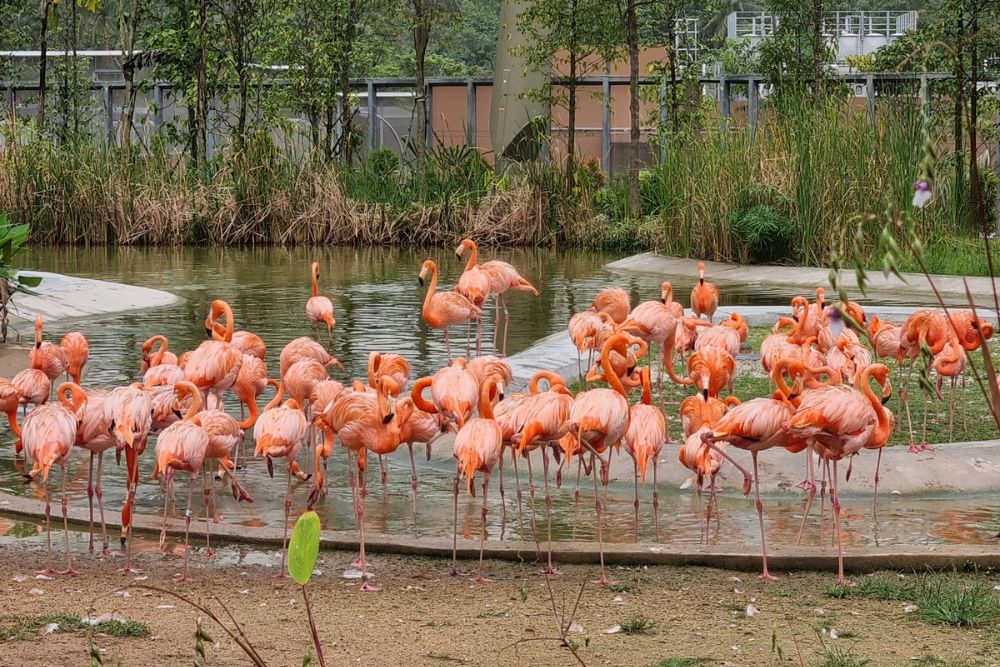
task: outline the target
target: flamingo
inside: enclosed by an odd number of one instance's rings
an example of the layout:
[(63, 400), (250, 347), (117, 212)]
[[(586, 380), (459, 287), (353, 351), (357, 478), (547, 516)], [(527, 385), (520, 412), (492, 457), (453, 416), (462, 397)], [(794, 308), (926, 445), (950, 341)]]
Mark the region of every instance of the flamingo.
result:
[(719, 289), (713, 284), (705, 281), (705, 266), (704, 262), (699, 262), (698, 266), (699, 280), (692, 290), (690, 300), (692, 311), (698, 319), (705, 314), (710, 324), (719, 305)]
[[(806, 372), (801, 363), (795, 360), (784, 358), (777, 361), (772, 371), (772, 378), (777, 388), (774, 398), (756, 398), (733, 407), (708, 431), (702, 433), (701, 440), (713, 448), (715, 442), (722, 441), (751, 452), (754, 470), (755, 504), (758, 515), (762, 555), (762, 571), (760, 578), (766, 581), (774, 581), (778, 579), (769, 573), (767, 566), (766, 541), (763, 518), (763, 506), (760, 500), (757, 458), (758, 453), (769, 448), (793, 444), (795, 440), (784, 432), (783, 425), (794, 411), (793, 390), (786, 385), (782, 375), (787, 368), (792, 374), (793, 384), (797, 383), (797, 376)], [(719, 448), (715, 448), (723, 457), (731, 462), (744, 476), (744, 495), (750, 492), (751, 480), (750, 473)]]
[(44, 372), (50, 381), (54, 381), (66, 372), (67, 366), (67, 360), (64, 352), (61, 347), (43, 340), (43, 331), (44, 327), (42, 318), (40, 314), (36, 314), (34, 326), (34, 346), (29, 352), (28, 358), (29, 366)]
[(861, 373), (860, 390), (846, 385), (829, 386), (805, 392), (797, 409), (784, 420), (783, 426), (789, 435), (806, 441), (816, 448), (825, 460), (825, 465), (833, 464), (830, 492), (838, 543), (838, 584), (844, 584), (843, 547), (840, 519), (840, 504), (837, 486), (839, 477), (837, 467), (838, 461), (856, 454), (871, 441), (888, 440), (891, 425), (881, 401), (869, 384), (873, 377), (883, 384), (887, 382), (888, 368), (881, 364), (872, 364)]
[(716, 495), (717, 489), (715, 482), (716, 477), (720, 470), (727, 444), (722, 441), (715, 443), (716, 448), (710, 448), (702, 440), (702, 433), (710, 433), (714, 424), (701, 426), (686, 437), (682, 445), (678, 450), (678, 461), (695, 474), (697, 486), (696, 487), (700, 513), (701, 498), (704, 487), (704, 479), (708, 479), (710, 497), (702, 531), (703, 539), (707, 539), (712, 510)]
[[(927, 450), (925, 441), (918, 446), (915, 442), (909, 400), (909, 384), (914, 360), (922, 353), (922, 349), (926, 346), (932, 356), (939, 354), (947, 343), (954, 335), (951, 325), (943, 314), (934, 310), (924, 309), (913, 312), (905, 321), (900, 332), (900, 342), (897, 360), (901, 367), (905, 360), (907, 367), (905, 382), (900, 396), (905, 408), (909, 433), (908, 453), (917, 453)], [(927, 392), (922, 390), (924, 414), (926, 414)]]
[(467, 322), (473, 318), (481, 318), (481, 309), (464, 296), (456, 292), (437, 292), (438, 272), (436, 265), (433, 260), (427, 259), (423, 264), (418, 277), (419, 284), (423, 287), (427, 274), (431, 276), (421, 312), (423, 320), (428, 327), (439, 329), (443, 329), (448, 359), (451, 360), (450, 341), (448, 335), (448, 327)]
[(147, 388), (153, 388), (163, 386), (172, 386), (184, 379), (184, 371), (178, 366), (166, 363), (149, 367), (143, 375), (142, 385)]
[(413, 450), (413, 445), (417, 443), (425, 444), (429, 459), (432, 444), (444, 433), (434, 415), (416, 408), (411, 397), (407, 396), (400, 400), (397, 406), (397, 410), (403, 410), (403, 404), (410, 403), (406, 410), (410, 415), (401, 425), (399, 438), (401, 444), (405, 444), (408, 448), (411, 467), (411, 484), (414, 516), (416, 514), (417, 492), (418, 481)]
[[(410, 391), (415, 407), (430, 414), (439, 414), (445, 423), (454, 422), (460, 429), (471, 416), (477, 404), (477, 398), (480, 393), (480, 387), (475, 375), (470, 371), (464, 358), (458, 358), (451, 365), (441, 369), (432, 377), (419, 378)], [(429, 386), (431, 390), (432, 403), (429, 403), (423, 396), (423, 390)]]
[(18, 372), (11, 380), (11, 384), (18, 390), (19, 402), (25, 412), (28, 405), (40, 406), (48, 401), (51, 391), (51, 381), (44, 372), (34, 368), (29, 368)]
[(281, 567), (275, 578), (287, 578), (285, 571), (285, 563), (287, 551), (288, 525), (291, 506), (291, 478), (293, 474), (293, 467), (297, 468), (295, 461), (304, 442), (308, 426), (305, 415), (296, 400), (290, 399), (280, 406), (276, 403), (281, 400), (280, 385), (279, 391), (267, 409), (262, 412), (254, 426), (255, 451), (254, 456), (261, 456), (265, 458), (269, 475), (273, 477), (273, 458), (284, 458), (288, 468), (288, 475), (284, 508), (284, 528)]
[[(551, 513), (552, 503), (548, 479), (549, 469), (548, 448), (566, 435), (568, 431), (567, 426), (571, 413), (574, 400), (572, 395), (560, 379), (553, 381), (552, 375), (535, 374), (531, 380), (531, 394), (524, 408), (526, 415), (520, 432), (511, 437), (511, 443), (519, 448), (515, 455), (522, 455), (527, 459), (532, 500), (532, 512), (534, 513), (533, 479), (530, 462), (530, 451), (538, 447), (541, 451), (547, 526), (547, 563), (541, 573), (549, 575), (556, 575), (560, 573), (554, 566), (552, 560), (552, 528)], [(549, 379), (549, 391), (539, 391), (539, 382), (543, 379)]]
[(610, 315), (615, 324), (619, 325), (627, 320), (631, 309), (630, 298), (627, 292), (620, 288), (612, 287), (608, 287), (601, 290), (594, 298), (591, 305), (592, 310), (599, 312), (604, 312)]
[[(508, 331), (510, 315), (505, 302), (505, 294), (509, 291), (523, 291), (538, 296), (539, 292), (529, 281), (522, 277), (515, 267), (509, 263), (499, 260), (492, 260), (480, 264), (479, 268), (489, 278), (489, 295), (494, 297), (495, 303), (494, 338), (493, 343), (494, 353), (497, 348), (496, 339), (499, 328), (499, 316), (501, 309), (504, 314), (504, 334), (501, 355), (506, 357)], [(474, 253), (479, 252), (473, 241), (466, 239)]]
[(454, 442), (454, 456), (457, 460), (454, 488), (454, 519), (452, 575), (457, 575), (457, 517), (458, 487), (460, 478), (466, 478), (469, 493), (474, 496), (473, 486), (476, 473), (483, 472), (479, 568), (475, 581), (481, 583), (487, 581), (483, 575), (484, 546), (486, 533), (488, 487), (490, 475), (499, 461), (502, 451), (503, 435), (500, 427), (493, 418), (492, 406), (494, 398), (502, 396), (502, 378), (498, 375), (492, 375), (482, 386), (480, 394), (479, 416), (468, 421), (459, 429)]
[[(475, 243), (470, 239), (464, 239), (455, 250), (456, 254), (460, 260), (466, 249), (472, 249), (469, 258), (454, 290), (464, 297), (478, 308), (482, 309), (490, 292), (490, 277), (477, 265), (478, 249)], [(477, 355), (481, 353), (482, 318), (480, 316), (477, 323)]]
[(497, 357), (492, 355), (485, 355), (474, 358), (468, 362), (468, 370), (476, 377), (477, 383), (480, 387), (494, 375), (500, 375), (505, 386), (509, 386), (514, 381), (512, 369), (508, 363)]
[(142, 353), (142, 363), (140, 369), (140, 373), (145, 373), (149, 368), (164, 364), (178, 365), (178, 357), (168, 350), (168, 341), (166, 337), (162, 335), (154, 335), (145, 341), (141, 347)]
[(282, 350), (279, 357), (280, 378), (284, 378), (289, 367), (296, 362), (305, 359), (312, 359), (327, 367), (334, 365), (344, 367), (339, 360), (329, 354), (324, 347), (309, 337), (301, 337), (290, 341)]
[(594, 466), (595, 458), (601, 462), (600, 475), (605, 491), (608, 484), (608, 463), (601, 455), (612, 447), (618, 445), (628, 428), (630, 416), (627, 392), (612, 364), (610, 353), (614, 350), (623, 355), (627, 355), (629, 340), (626, 334), (619, 333), (610, 337), (601, 350), (601, 364), (610, 389), (596, 388), (578, 394), (575, 399), (567, 429), (591, 455), (591, 466), (593, 470), (601, 571), (597, 584), (607, 585), (611, 583), (605, 573), (603, 551), (603, 509), (597, 486), (598, 471)]
[(616, 324), (609, 313), (587, 310), (573, 315), (568, 322), (568, 333), (578, 352), (578, 371), (580, 379), (583, 380), (582, 361), (582, 355), (585, 350), (589, 353), (587, 365), (588, 369), (593, 363), (593, 351), (601, 348), (608, 337), (615, 332)]
[[(203, 470), (208, 448), (208, 433), (193, 419), (202, 406), (200, 390), (192, 383), (183, 380), (172, 389), (179, 396), (190, 396), (191, 402), (184, 418), (166, 427), (157, 439), (155, 449), (156, 463), (150, 479), (157, 480), (161, 474), (167, 475), (167, 486), (171, 484), (172, 470), (188, 471), (189, 477), (185, 527), (184, 568), (178, 583), (190, 582), (188, 575), (189, 549), (189, 531), (192, 518), (191, 505), (195, 479)], [(165, 493), (163, 524), (160, 536), (161, 549), (165, 541), (167, 509), (169, 500)], [(208, 506), (206, 493), (206, 546), (209, 554), (211, 551), (208, 535)]]
[[(86, 393), (75, 383), (68, 382), (60, 385), (57, 391), (59, 403), (39, 406), (25, 418), (22, 437), (26, 454), (35, 463), (27, 478), (35, 479), (40, 473), (45, 490), (46, 501), (45, 510), (48, 551), (47, 565), (42, 574), (53, 574), (50, 517), (50, 498), (47, 482), (52, 465), (60, 465), (62, 480), (62, 499), (61, 504), (64, 527), (64, 541), (68, 567), (60, 574), (78, 574), (72, 565), (67, 516), (68, 502), (66, 488), (66, 465), (76, 438), (77, 428), (84, 415), (87, 399)], [(71, 399), (66, 398), (67, 392), (71, 395)]]
[[(365, 477), (367, 451), (380, 454), (395, 450), (400, 444), (399, 424), (409, 418), (407, 404), (399, 406), (399, 412), (391, 413), (383, 388), (379, 387), (374, 392), (362, 391), (345, 391), (314, 418), (317, 425), (339, 436), (342, 443), (356, 459), (357, 481), (351, 476), (352, 491), (357, 490), (355, 494), (355, 517), (359, 533), (359, 556), (357, 563), (362, 569), (362, 591), (375, 592), (380, 590), (369, 581), (365, 550), (364, 515), (367, 492)], [(320, 497), (324, 481), (322, 475), (318, 473), (309, 496), (310, 507)], [(321, 448), (321, 444), (317, 449), (317, 459)], [(317, 462), (317, 473), (321, 469)]]
[(138, 383), (113, 389), (103, 401), (104, 418), (110, 426), (116, 445), (116, 455), (119, 461), (123, 450), (126, 456), (127, 471), (126, 482), (127, 496), (122, 512), (122, 545), (126, 547), (126, 561), (121, 571), (127, 573), (137, 572), (131, 567), (131, 538), (132, 524), (131, 519), (139, 477), (139, 457), (145, 449), (148, 436), (152, 427), (153, 408), (149, 394)]
[[(941, 388), (944, 377), (950, 378), (951, 387), (949, 405), (949, 440), (953, 439), (954, 429), (954, 414), (957, 378), (963, 374), (966, 365), (967, 357), (965, 349), (959, 339), (954, 338), (946, 342), (941, 352), (934, 357), (932, 365), (938, 375), (937, 392), (941, 396)], [(926, 416), (924, 422), (924, 429), (926, 429)], [(926, 441), (926, 433), (921, 439)]]
[(65, 334), (61, 340), (59, 345), (67, 361), (67, 373), (74, 383), (80, 385), (83, 369), (89, 358), (89, 343), (86, 337), (81, 332), (76, 331)]
[(327, 327), (331, 348), (333, 344), (332, 331), (335, 325), (333, 306), (332, 302), (328, 297), (320, 295), (318, 289), (318, 282), (320, 274), (319, 262), (313, 261), (311, 267), (311, 284), (312, 294), (306, 304), (306, 314), (309, 321), (314, 325), (323, 324)]
[(224, 314), (226, 321), (225, 332), (221, 341), (212, 339), (204, 341), (196, 348), (184, 367), (185, 380), (197, 386), (205, 398), (210, 393), (221, 399), (224, 393), (234, 385), (238, 376), (243, 354), (231, 344), (233, 331), (233, 315), (230, 306), (224, 300), (216, 300), (211, 303), (210, 319)]
[(659, 535), (657, 481), (657, 460), (663, 445), (667, 440), (666, 418), (660, 409), (652, 405), (649, 366), (641, 369), (642, 393), (641, 403), (630, 406), (630, 416), (628, 426), (622, 441), (626, 452), (633, 458), (634, 468), (634, 538), (638, 543), (639, 508), (638, 485), (640, 478), (645, 484), (647, 466), (652, 462), (653, 474), (653, 511), (656, 541), (659, 542)]
[(0, 411), (7, 415), (8, 420), (11, 431), (20, 442), (21, 436), (21, 430), (17, 421), (17, 412), (20, 401), (20, 395), (16, 386), (11, 382), (0, 377)]
[(368, 384), (373, 388), (377, 387), (380, 382), (384, 382), (384, 387), (389, 395), (397, 397), (409, 382), (410, 372), (410, 364), (402, 355), (391, 353), (382, 353), (373, 351), (369, 354), (368, 369)]
[[(86, 410), (77, 430), (75, 445), (88, 451), (90, 455), (89, 459), (87, 492), (89, 508), (89, 552), (94, 553), (94, 522), (93, 499), (96, 494), (98, 503), (102, 536), (102, 555), (110, 556), (108, 537), (104, 514), (102, 481), (104, 452), (116, 445), (115, 440), (111, 433), (111, 421), (104, 411), (103, 402), (110, 392), (105, 389), (91, 389), (86, 392), (87, 396)], [(97, 458), (97, 471), (96, 486), (94, 482), (94, 462)]]
[[(233, 390), (241, 404), (241, 417), (240, 428), (246, 430), (253, 427), (259, 415), (259, 408), (257, 402), (258, 397), (263, 393), (268, 383), (266, 363), (255, 356), (244, 353), (237, 378), (233, 386)], [(244, 418), (244, 410), (246, 410), (246, 417)]]

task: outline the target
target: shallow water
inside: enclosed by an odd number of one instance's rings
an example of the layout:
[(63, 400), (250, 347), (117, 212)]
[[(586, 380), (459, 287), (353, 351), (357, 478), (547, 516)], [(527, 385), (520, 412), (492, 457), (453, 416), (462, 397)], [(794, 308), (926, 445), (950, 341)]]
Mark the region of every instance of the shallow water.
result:
[[(54, 341), (71, 328), (83, 330), (91, 341), (91, 359), (84, 376), (87, 385), (115, 386), (138, 378), (141, 342), (157, 332), (167, 336), (176, 352), (192, 348), (204, 339), (204, 320), (210, 300), (223, 297), (234, 307), (237, 328), (255, 331), (268, 342), (268, 367), (276, 369), (280, 348), (292, 338), (313, 333), (302, 312), (309, 288), (309, 261), (321, 261), (321, 291), (333, 298), (337, 322), (333, 351), (347, 369), (333, 373), (340, 381), (363, 374), (369, 350), (398, 351), (412, 361), (415, 376), (440, 368), (446, 356), (441, 332), (428, 332), (419, 319), (424, 290), (415, 281), (422, 260), (429, 256), (439, 262), (444, 286), (453, 285), (463, 265), (450, 250), (359, 249), (355, 248), (224, 250), (190, 248), (161, 250), (60, 248), (35, 250), (24, 257), (23, 266), (166, 289), (186, 299), (172, 308), (126, 313), (98, 319), (51, 324), (46, 333)], [(607, 272), (601, 266), (619, 257), (611, 254), (533, 250), (485, 251), (483, 259), (498, 257), (513, 262), (542, 292), (538, 298), (516, 293), (507, 300), (512, 317), (508, 353), (517, 353), (541, 338), (562, 329), (571, 314), (587, 306), (598, 289), (613, 282), (627, 289), (635, 301), (659, 297), (659, 276)], [(870, 501), (860, 496), (845, 501), (848, 544), (990, 543), (1000, 505), (994, 496), (886, 497), (881, 502), (878, 529), (871, 520)], [(413, 518), (408, 458), (403, 450), (390, 460), (388, 495), (383, 498), (376, 459), (369, 465), (366, 525), (373, 531), (420, 536), (450, 535), (453, 465), (448, 461), (425, 461), (418, 451), (419, 513)], [(217, 494), (225, 521), (250, 525), (280, 524), (285, 481), (279, 465), (272, 480), (261, 462), (252, 460), (240, 479), (259, 502), (237, 506), (229, 495)], [(660, 486), (660, 538), (664, 541), (700, 542), (700, 513), (694, 494)], [(524, 518), (519, 520), (509, 461), (506, 473), (507, 521), (502, 525), (498, 474), (490, 481), (488, 522), (490, 538), (531, 539), (528, 474), (522, 466)], [(749, 544), (758, 542), (754, 506), (733, 490), (722, 496), (719, 530), (712, 524), (711, 541), (721, 544)], [(353, 528), (353, 507), (342, 450), (330, 462), (328, 498), (319, 507), (328, 529)], [(633, 537), (631, 478), (612, 483), (605, 539), (625, 542)], [(800, 500), (792, 497), (766, 500), (769, 534), (777, 543), (793, 542), (801, 512)], [(573, 537), (575, 469), (565, 471), (562, 489), (553, 489), (553, 538)], [(22, 484), (20, 462), (13, 461), (11, 441), (5, 431), (0, 449), (0, 489), (42, 497), (41, 486)], [(724, 304), (786, 304), (792, 292), (751, 287), (723, 289)], [(585, 478), (576, 523), (576, 538), (593, 540), (594, 494), (592, 483)], [(459, 527), (465, 537), (477, 538), (481, 504), (463, 491), (459, 501)], [(87, 465), (82, 453), (70, 464), (70, 503), (86, 503)], [(119, 509), (123, 497), (122, 476), (109, 453), (106, 460), (105, 503)], [(163, 498), (157, 485), (146, 483), (139, 488), (138, 505), (141, 512), (162, 512)], [(640, 537), (655, 538), (650, 507), (650, 486), (641, 487)], [(544, 535), (544, 509), (540, 459), (534, 459), (539, 535)], [(690, 290), (692, 277), (670, 276), (682, 300)], [(188, 476), (179, 473), (177, 480), (178, 510), (183, 511)], [(295, 508), (304, 506), (307, 485), (293, 486)], [(464, 350), (464, 332), (452, 332), (456, 352)], [(666, 448), (663, 465), (677, 466), (675, 450)], [(147, 480), (152, 458), (148, 452), (143, 463), (143, 478)], [(194, 512), (203, 513), (200, 494), (196, 494)], [(484, 337), (490, 341), (492, 323), (488, 317)], [(815, 528), (804, 541), (818, 543)], [(53, 471), (53, 490), (58, 489), (58, 471)]]

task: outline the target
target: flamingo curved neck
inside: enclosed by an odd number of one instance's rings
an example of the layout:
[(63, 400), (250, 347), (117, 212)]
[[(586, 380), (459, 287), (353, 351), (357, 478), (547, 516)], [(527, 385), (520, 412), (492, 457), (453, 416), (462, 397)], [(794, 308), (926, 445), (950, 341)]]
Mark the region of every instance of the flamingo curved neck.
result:
[(498, 382), (497, 376), (488, 379), (483, 384), (480, 394), (479, 414), (483, 419), (493, 420), (494, 418), (492, 399), (493, 394)]
[(223, 302), (223, 311), (226, 319), (226, 323), (224, 337), (224, 341), (228, 343), (232, 343), (233, 331), (234, 328), (233, 323), (233, 313), (228, 303)]
[[(628, 394), (612, 363), (611, 356), (612, 347), (617, 347), (611, 339), (605, 345), (601, 352), (602, 364), (605, 378), (610, 387), (622, 395), (627, 401)], [(618, 346), (623, 356), (627, 356), (628, 351), (623, 339)]]
[(282, 383), (272, 379), (268, 379), (267, 383), (275, 388), (275, 396), (265, 405), (264, 409), (265, 411), (280, 405), (282, 399), (284, 394), (284, 387)]
[(469, 271), (476, 265), (478, 258), (478, 248), (476, 242), (469, 241), (468, 247), (470, 250), (470, 255), (465, 268), (465, 271)]
[(411, 398), (416, 408), (429, 414), (435, 414), (437, 410), (434, 404), (427, 401), (423, 396), (423, 390), (431, 385), (434, 380), (430, 377), (425, 377), (417, 380), (411, 391)]
[(186, 395), (191, 398), (191, 403), (183, 419), (191, 422), (203, 406), (203, 400), (200, 392), (196, 386), (192, 383), (187, 381), (180, 381), (175, 386), (174, 392), (180, 397)]
[(314, 297), (318, 296), (318, 289), (317, 272), (315, 268), (312, 271), (311, 279), (311, 283), (312, 295)]
[(871, 439), (883, 442), (888, 440), (890, 425), (886, 409), (882, 404), (880, 399), (871, 388), (872, 371), (873, 367), (870, 366), (863, 371), (861, 378), (863, 394), (868, 400), (875, 412), (877, 420), (877, 428)]
[(436, 265), (433, 265), (430, 271), (431, 275), (424, 301), (422, 309), (422, 313), (425, 318), (430, 311), (431, 302), (436, 290), (438, 279), (438, 273)]
[(652, 405), (651, 390), (650, 371), (648, 366), (643, 368), (641, 372), (642, 390), (642, 403), (646, 405)]

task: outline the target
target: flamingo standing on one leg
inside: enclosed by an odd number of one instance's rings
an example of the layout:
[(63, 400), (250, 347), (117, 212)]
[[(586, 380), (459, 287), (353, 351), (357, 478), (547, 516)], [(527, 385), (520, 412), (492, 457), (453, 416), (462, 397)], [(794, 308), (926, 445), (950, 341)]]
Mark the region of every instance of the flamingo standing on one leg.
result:
[(529, 281), (522, 277), (515, 267), (509, 263), (498, 260), (483, 262), (479, 267), (490, 277), (490, 294), (494, 297), (496, 304), (496, 309), (493, 347), (496, 352), (496, 338), (499, 325), (499, 314), (502, 309), (504, 316), (504, 332), (501, 356), (506, 356), (510, 314), (506, 306), (505, 295), (508, 291), (519, 291), (532, 293), (535, 297), (540, 293)]
[(333, 306), (332, 302), (328, 297), (320, 295), (318, 289), (318, 282), (320, 274), (319, 263), (314, 261), (311, 266), (311, 284), (312, 294), (306, 304), (306, 315), (310, 322), (315, 325), (324, 324), (327, 328), (331, 348), (333, 344), (332, 331), (335, 325)]
[(86, 337), (81, 332), (76, 331), (65, 334), (60, 342), (59, 346), (63, 352), (67, 362), (67, 367), (66, 371), (74, 383), (80, 385), (83, 369), (89, 358), (89, 343)]
[(652, 404), (649, 366), (641, 369), (642, 389), (641, 403), (631, 406), (629, 424), (622, 441), (625, 449), (632, 458), (634, 465), (634, 538), (638, 542), (639, 507), (638, 488), (639, 479), (645, 484), (647, 466), (652, 462), (653, 476), (653, 513), (656, 541), (659, 541), (659, 535), (657, 481), (657, 460), (663, 444), (667, 441), (666, 418), (662, 411)]
[[(23, 440), (26, 453), (34, 462), (33, 468), (27, 476), (33, 480), (40, 472), (46, 495), (46, 530), (48, 537), (48, 555), (45, 573), (53, 573), (50, 520), (50, 499), (47, 483), (50, 467), (58, 464), (62, 470), (62, 510), (67, 567), (61, 574), (77, 574), (72, 565), (71, 552), (69, 544), (67, 511), (68, 505), (66, 490), (66, 465), (76, 438), (77, 428), (84, 415), (87, 400), (86, 393), (75, 383), (62, 383), (57, 391), (60, 402), (41, 406), (31, 412), (24, 421)], [(69, 401), (66, 397), (67, 391), (73, 396)]]
[(493, 418), (493, 400), (502, 394), (502, 378), (498, 375), (494, 375), (483, 384), (480, 396), (479, 417), (471, 419), (464, 424), (456, 436), (454, 444), (454, 456), (457, 460), (454, 494), (455, 511), (454, 516), (452, 575), (457, 575), (457, 503), (459, 479), (465, 477), (470, 495), (474, 495), (473, 488), (475, 473), (483, 472), (479, 568), (475, 581), (480, 582), (488, 581), (483, 577), (484, 546), (486, 533), (487, 504), (489, 477), (499, 460), (502, 452), (503, 435), (500, 427)]
[(473, 318), (480, 318), (482, 310), (464, 296), (456, 292), (441, 291), (437, 293), (438, 271), (436, 264), (428, 258), (423, 264), (418, 277), (418, 282), (422, 287), (428, 274), (430, 274), (430, 280), (423, 304), (421, 314), (426, 325), (432, 328), (443, 329), (448, 359), (452, 358), (448, 333), (449, 327), (466, 322)]
[(692, 311), (698, 319), (704, 314), (711, 323), (719, 304), (719, 289), (713, 284), (705, 281), (705, 266), (704, 262), (699, 262), (698, 266), (699, 280), (692, 290), (690, 300)]
[[(597, 486), (598, 473), (606, 490), (608, 483), (609, 461), (605, 461), (601, 454), (619, 444), (628, 428), (630, 417), (628, 394), (615, 370), (611, 360), (612, 350), (623, 356), (628, 356), (629, 337), (625, 334), (619, 333), (609, 337), (601, 352), (601, 364), (611, 389), (595, 388), (576, 395), (567, 429), (591, 454), (591, 466), (593, 470), (601, 569), (601, 574), (598, 583), (607, 586), (610, 582), (605, 573), (603, 551), (603, 523), (604, 511)], [(600, 469), (595, 468), (595, 459), (600, 461)]]
[[(291, 506), (291, 479), (293, 472), (293, 465), (305, 440), (308, 424), (304, 413), (296, 401), (290, 399), (282, 405), (265, 410), (259, 417), (254, 427), (255, 456), (265, 456), (269, 475), (273, 477), (273, 458), (284, 458), (288, 468), (288, 476), (284, 506), (284, 529), (281, 568), (275, 578), (287, 578), (285, 571), (285, 564), (287, 549), (288, 525)], [(280, 399), (280, 393), (275, 397)]]

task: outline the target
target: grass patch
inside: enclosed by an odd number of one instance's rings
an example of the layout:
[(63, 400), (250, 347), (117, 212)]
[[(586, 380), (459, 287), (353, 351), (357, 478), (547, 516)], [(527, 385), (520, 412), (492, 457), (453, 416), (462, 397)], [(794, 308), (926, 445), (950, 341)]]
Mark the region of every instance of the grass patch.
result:
[(144, 638), (150, 635), (149, 627), (143, 622), (110, 620), (94, 625), (89, 624), (82, 618), (75, 615), (56, 613), (41, 615), (18, 615), (0, 616), (0, 641), (24, 640), (30, 638), (52, 622), (59, 625), (58, 633), (88, 632), (92, 630), (96, 633), (122, 638)]
[(635, 593), (639, 591), (638, 585), (634, 583), (622, 582), (610, 584), (608, 588), (611, 592), (618, 593)]
[(823, 642), (820, 660), (817, 664), (817, 667), (866, 667), (872, 664), (871, 660), (854, 655), (853, 647), (840, 648)]
[(665, 658), (657, 664), (657, 667), (692, 667), (697, 665), (701, 665), (709, 663), (711, 659), (705, 658)]
[(649, 618), (642, 616), (636, 616), (625, 620), (620, 624), (622, 631), (626, 634), (634, 635), (641, 634), (652, 634), (655, 628), (655, 623)]
[(1000, 619), (1000, 597), (981, 579), (961, 580), (955, 577), (931, 579), (925, 582), (915, 600), (918, 607), (917, 617), (927, 622), (945, 624), (960, 627), (980, 627), (992, 625)]
[(981, 663), (980, 662), (972, 663), (964, 661), (946, 660), (931, 654), (927, 654), (916, 659), (910, 663), (915, 667), (972, 667)]
[(477, 613), (477, 618), (499, 618), (507, 616), (507, 612), (502, 610), (485, 610)]
[(854, 585), (841, 585), (837, 584), (829, 586), (824, 592), (828, 597), (840, 599), (853, 597), (893, 601), (916, 599), (917, 590), (914, 584), (901, 579), (894, 575), (872, 575), (861, 579)]

